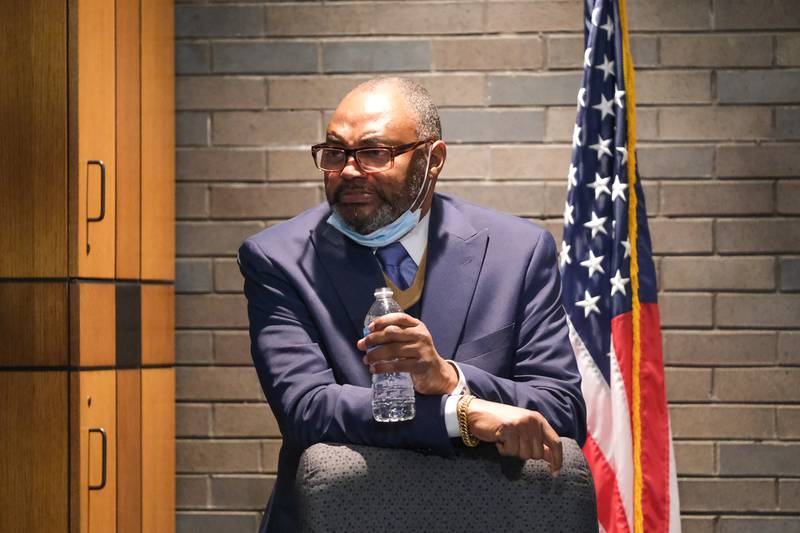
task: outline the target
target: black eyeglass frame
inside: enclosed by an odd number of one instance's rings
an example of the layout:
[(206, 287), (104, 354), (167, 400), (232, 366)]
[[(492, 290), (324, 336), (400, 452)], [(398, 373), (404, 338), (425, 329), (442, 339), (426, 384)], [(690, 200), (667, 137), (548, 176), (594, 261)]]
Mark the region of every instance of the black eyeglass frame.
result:
[[(315, 165), (319, 170), (329, 172), (338, 172), (344, 169), (351, 155), (352, 155), (359, 166), (366, 172), (379, 172), (391, 169), (394, 165), (394, 158), (397, 156), (412, 150), (424, 144), (435, 141), (437, 139), (431, 138), (396, 146), (371, 146), (348, 149), (330, 145), (326, 143), (315, 144), (311, 148), (311, 154), (314, 161)], [(388, 166), (378, 169), (373, 168), (371, 169), (365, 168), (358, 156), (359, 152), (366, 150), (375, 150), (378, 149), (388, 150), (390, 153), (390, 158)], [(323, 149), (327, 149), (338, 150), (344, 153), (344, 159), (341, 167), (337, 169), (329, 169), (320, 167), (317, 158), (317, 153)]]

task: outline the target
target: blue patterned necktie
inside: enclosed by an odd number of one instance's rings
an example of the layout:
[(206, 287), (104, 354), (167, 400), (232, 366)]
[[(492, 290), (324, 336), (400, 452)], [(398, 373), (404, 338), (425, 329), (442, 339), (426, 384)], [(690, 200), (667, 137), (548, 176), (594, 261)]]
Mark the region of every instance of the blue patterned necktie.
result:
[(399, 289), (404, 290), (408, 289), (413, 282), (417, 271), (417, 266), (404, 247), (400, 242), (395, 242), (391, 244), (377, 249), (376, 254), (385, 274)]

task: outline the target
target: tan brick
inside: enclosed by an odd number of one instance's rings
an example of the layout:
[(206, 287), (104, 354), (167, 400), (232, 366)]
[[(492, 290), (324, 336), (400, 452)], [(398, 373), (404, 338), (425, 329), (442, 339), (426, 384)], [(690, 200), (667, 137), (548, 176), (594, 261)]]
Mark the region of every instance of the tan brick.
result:
[[(678, 475), (707, 475), (715, 473), (715, 451), (714, 444), (709, 442), (694, 443), (688, 442), (676, 441), (674, 444), (677, 471)], [(672, 424), (674, 424), (674, 416), (671, 415)]]
[(571, 147), (566, 145), (532, 145), (527, 146), (491, 146), (491, 167), (490, 174), (493, 179), (548, 179), (561, 181), (565, 185), (572, 152)]
[(667, 140), (738, 140), (771, 138), (773, 131), (771, 109), (764, 107), (726, 106), (722, 107), (679, 107), (661, 108), (659, 115), (659, 130), (660, 138)]
[(701, 103), (711, 102), (711, 72), (702, 70), (686, 71), (660, 70), (662, 71), (646, 70), (636, 76), (637, 103), (648, 104)]
[(486, 7), (486, 31), (491, 32), (553, 31), (578, 31), (582, 29), (582, 4), (560, 0), (544, 0), (535, 2), (489, 2)]
[(664, 35), (660, 37), (661, 63), (668, 66), (705, 67), (717, 67), (772, 66), (773, 52), (772, 36), (765, 34), (718, 34), (696, 34)]
[(712, 251), (712, 224), (710, 220), (697, 219), (693, 220), (653, 218), (648, 223), (651, 234), (654, 254), (703, 253)]
[(697, 144), (686, 145), (676, 144), (668, 145), (639, 145), (637, 149), (640, 172), (644, 179), (653, 178), (688, 178), (711, 177), (713, 173), (714, 145), (704, 145)]
[[(275, 109), (335, 109), (342, 98), (351, 90), (360, 83), (367, 80), (368, 76), (360, 75), (356, 76), (298, 76), (274, 77), (269, 79), (269, 106)], [(472, 73), (448, 74), (409, 74), (404, 76), (419, 83), (429, 91), (436, 106), (453, 106), (484, 105), (486, 100), (485, 81), (483, 74)]]
[(181, 473), (202, 473), (221, 472), (258, 471), (260, 460), (259, 454), (260, 450), (259, 442), (231, 441), (186, 440), (178, 439), (176, 443), (176, 472)]
[(800, 530), (800, 517), (792, 516), (762, 516), (764, 517), (720, 516), (718, 522), (718, 527), (717, 531), (720, 533), (748, 533), (752, 532), (767, 533), (782, 533), (795, 532)]
[(211, 476), (210, 483), (210, 495), (211, 507), (225, 509), (241, 509), (262, 510), (272, 493), (276, 478), (270, 475), (236, 474), (237, 475)]
[(800, 295), (768, 294), (719, 294), (717, 298), (715, 311), (718, 325), (725, 327), (755, 327), (778, 328), (800, 328)]
[(719, 460), (720, 475), (755, 476), (800, 476), (800, 443), (761, 443), (718, 443)]
[(710, 13), (708, 9), (702, 9), (695, 0), (671, 0), (669, 9), (664, 9), (662, 4), (648, 0), (636, 0), (628, 3), (630, 27), (632, 31), (649, 30), (663, 31), (668, 30), (684, 30), (711, 29)]
[(715, 29), (766, 29), (789, 28), (794, 29), (800, 26), (800, 13), (794, 0), (717, 0), (714, 5)]
[(438, 179), (448, 180), (455, 179), (484, 179), (489, 176), (490, 168), (490, 147), (483, 145), (449, 145), (447, 148), (447, 156), (445, 166), (441, 174)]
[(785, 66), (800, 66), (800, 35), (794, 34), (786, 34), (777, 36), (776, 60), (778, 65)]
[(661, 266), (661, 274), (660, 278), (662, 290), (770, 290), (775, 288), (775, 260), (770, 257), (664, 257)]
[(239, 295), (189, 294), (178, 294), (176, 298), (176, 327), (183, 328), (248, 327), (246, 308), (246, 302), (243, 296)]
[(208, 404), (196, 404), (178, 403), (176, 406), (176, 437), (205, 437), (211, 435), (211, 406)]
[(281, 441), (277, 440), (266, 440), (261, 443), (262, 450), (261, 451), (261, 459), (262, 471), (273, 473), (277, 472), (277, 469), (281, 445)]
[(242, 77), (218, 77), (192, 76), (192, 77), (176, 77), (176, 109), (189, 110), (234, 109), (263, 109), (267, 104), (266, 84), (264, 78)]
[(264, 397), (255, 370), (247, 367), (179, 367), (176, 371), (176, 399), (181, 400), (205, 401), (216, 400), (241, 400), (264, 401)]
[(229, 292), (240, 293), (243, 291), (243, 278), (239, 270), (236, 260), (232, 259), (218, 259), (214, 261), (214, 290), (219, 293)]
[(681, 516), (681, 529), (682, 533), (715, 533), (716, 516)]
[(688, 401), (708, 401), (711, 399), (712, 377), (712, 373), (711, 369), (699, 369), (673, 368), (667, 367), (665, 370), (665, 382), (667, 399), (670, 403)]
[(207, 218), (209, 213), (208, 204), (208, 187), (205, 185), (191, 185), (178, 183), (176, 187), (175, 197), (176, 203), (175, 215), (177, 219), (183, 220), (190, 219), (200, 219)]
[(197, 512), (180, 512), (176, 513), (176, 531), (181, 532), (188, 532), (207, 533), (223, 531), (243, 531), (255, 531), (258, 529), (261, 517), (259, 512), (219, 512), (199, 511)]
[(662, 327), (710, 327), (712, 323), (712, 298), (710, 294), (702, 293), (659, 293), (659, 303)]
[(192, 331), (180, 330), (175, 332), (175, 341), (176, 361), (179, 363), (211, 363), (213, 360), (213, 341), (211, 332), (205, 331)]
[(781, 511), (785, 512), (789, 511), (796, 512), (800, 511), (800, 480), (796, 479), (781, 479), (779, 482), (779, 506)]
[(472, 183), (456, 184), (452, 182), (443, 182), (436, 188), (441, 192), (457, 196), (467, 201), (491, 208), (500, 211), (521, 216), (540, 216), (543, 210), (544, 198), (544, 184), (476, 184)]
[(177, 222), (176, 227), (176, 251), (178, 256), (217, 255), (235, 256), (237, 250), (245, 238), (256, 233), (265, 228), (265, 224), (261, 222), (247, 222), (225, 223), (216, 221), (212, 223), (202, 222)]
[(189, 509), (206, 508), (208, 505), (208, 477), (204, 475), (178, 475), (176, 478), (176, 507), (179, 509)]
[(784, 439), (800, 439), (800, 407), (790, 406), (777, 406), (777, 433), (779, 438)]
[(319, 203), (322, 196), (320, 186), (246, 185), (224, 185), (211, 188), (211, 216), (219, 219), (242, 218), (284, 218), (291, 217)]
[(564, 207), (566, 200), (566, 187), (561, 183), (550, 182), (545, 184), (544, 203), (544, 212), (546, 216), (554, 216), (563, 215)]
[(717, 251), (721, 253), (753, 253), (764, 252), (768, 253), (781, 252), (793, 253), (800, 250), (800, 219), (719, 219), (716, 224), (715, 236)]
[(220, 437), (269, 437), (280, 438), (280, 432), (276, 420), (267, 404), (231, 404), (214, 404), (213, 415), (213, 421), (214, 435)]
[(289, 181), (306, 182), (322, 184), (322, 174), (314, 165), (309, 147), (298, 149), (270, 150), (268, 154), (267, 179), (271, 182)]
[[(445, 4), (434, 2), (416, 2), (411, 10), (405, 2), (391, 2), (376, 4), (366, 3), (318, 5), (306, 6), (300, 4), (272, 5), (267, 7), (267, 34), (272, 35), (308, 35), (409, 34), (476, 33), (482, 31), (482, 2), (464, 2), (456, 4)], [(441, 24), (444, 19), (448, 24)]]
[(177, 258), (175, 262), (175, 293), (206, 293), (212, 291), (212, 271), (210, 259), (200, 258)]
[(177, 181), (263, 181), (266, 167), (264, 151), (251, 149), (218, 149), (194, 148), (192, 149), (179, 149), (176, 153), (176, 161)]
[(736, 512), (767, 511), (776, 509), (777, 499), (776, 483), (770, 479), (681, 479), (679, 483), (680, 498), (682, 511), (710, 511), (719, 512), (723, 511)]
[(736, 405), (674, 405), (670, 407), (671, 432), (675, 438), (684, 439), (763, 439), (774, 438), (776, 431), (774, 417), (774, 408)]
[(800, 181), (779, 181), (777, 184), (777, 191), (776, 195), (777, 201), (777, 212), (781, 214), (792, 214), (796, 215), (800, 214)]
[(778, 358), (781, 364), (794, 365), (800, 365), (800, 332), (780, 332), (778, 339)]
[(212, 140), (214, 145), (239, 145), (244, 146), (269, 145), (309, 144), (320, 136), (320, 113), (311, 111), (298, 111), (224, 112), (215, 112), (212, 118)]
[[(665, 364), (710, 366), (725, 365), (740, 366), (773, 364), (776, 362), (777, 338), (773, 332), (734, 332), (712, 331), (663, 331)], [(662, 270), (665, 261), (670, 258), (662, 258)]]
[(252, 360), (250, 352), (250, 339), (248, 331), (218, 331), (214, 333), (214, 361), (219, 364), (247, 365), (252, 364)]
[(724, 215), (772, 214), (774, 209), (773, 202), (773, 189), (770, 183), (765, 183), (761, 181), (746, 181), (724, 182), (703, 181), (701, 182), (679, 183), (661, 182), (661, 215), (690, 215), (701, 216)]
[(778, 144), (746, 145), (721, 145), (717, 147), (716, 164), (716, 175), (723, 177), (793, 177), (800, 176), (800, 143), (782, 143)]
[(714, 394), (720, 401), (765, 402), (775, 402), (800, 401), (800, 368), (749, 368), (745, 369), (717, 368), (714, 375)]
[(442, 39), (432, 40), (433, 65), (436, 70), (516, 70), (537, 69), (542, 67), (543, 61), (544, 46), (541, 38), (532, 36), (512, 36), (508, 37), (477, 37)]

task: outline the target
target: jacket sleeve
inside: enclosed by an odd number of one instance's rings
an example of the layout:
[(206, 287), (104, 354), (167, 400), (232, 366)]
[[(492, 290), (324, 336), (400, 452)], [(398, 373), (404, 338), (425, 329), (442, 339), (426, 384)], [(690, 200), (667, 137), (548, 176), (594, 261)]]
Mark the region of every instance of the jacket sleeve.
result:
[(244, 279), (244, 291), (247, 301), (252, 358), (265, 396), (278, 422), (285, 439), (302, 448), (318, 442), (337, 442), (380, 446), (424, 449), (445, 455), (452, 453), (452, 445), (447, 435), (443, 416), (445, 397), (416, 395), (416, 416), (412, 421), (396, 423), (378, 423), (372, 418), (371, 389), (337, 382), (322, 345), (316, 323), (286, 272), (273, 262), (255, 242), (247, 239), (239, 249), (238, 264)]
[(543, 232), (534, 248), (526, 273), (519, 306), (516, 312), (517, 320), (516, 342), (510, 378), (499, 377), (466, 362), (459, 362), (471, 392), (481, 398), (538, 411), (545, 417), (559, 435), (572, 438), (582, 446), (586, 436), (586, 409), (580, 386), (581, 380), (575, 357), (570, 343), (566, 315), (561, 302), (560, 276), (556, 264), (556, 251), (554, 239), (548, 232)]

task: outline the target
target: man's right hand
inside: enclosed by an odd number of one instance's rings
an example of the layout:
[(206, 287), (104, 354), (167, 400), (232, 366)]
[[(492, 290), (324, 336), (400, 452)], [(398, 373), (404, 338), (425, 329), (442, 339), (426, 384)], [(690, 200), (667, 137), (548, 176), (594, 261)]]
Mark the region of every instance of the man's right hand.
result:
[(470, 433), (481, 441), (495, 443), (498, 450), (502, 455), (518, 457), (522, 459), (545, 459), (550, 465), (550, 470), (553, 477), (559, 474), (563, 460), (562, 444), (559, 437), (547, 421), (539, 412), (476, 398), (468, 406), (467, 419)]

